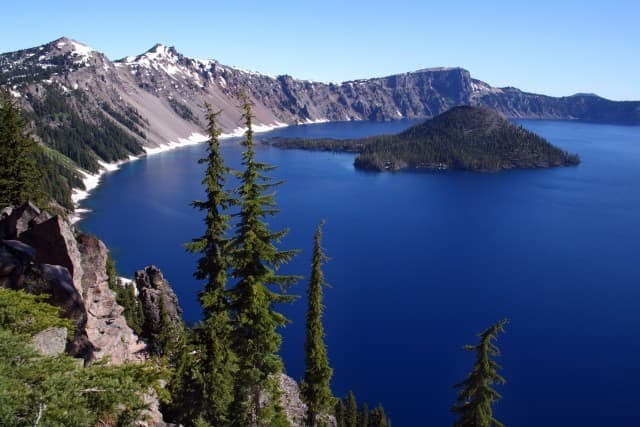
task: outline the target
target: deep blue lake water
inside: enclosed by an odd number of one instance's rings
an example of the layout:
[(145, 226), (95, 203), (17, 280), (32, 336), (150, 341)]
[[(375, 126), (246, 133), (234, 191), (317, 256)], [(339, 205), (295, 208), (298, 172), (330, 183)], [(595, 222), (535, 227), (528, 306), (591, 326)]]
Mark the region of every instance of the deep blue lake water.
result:
[[(284, 271), (308, 276), (313, 232), (318, 222), (325, 217), (324, 246), (331, 259), (324, 271), (333, 288), (325, 292), (327, 344), (334, 371), (333, 392), (342, 397), (350, 388), (371, 406), (382, 401), (395, 426), (450, 426), (454, 418), (449, 410), (457, 395), (451, 385), (463, 380), (473, 363), (473, 356), (460, 348), (476, 341), (475, 334), (505, 316), (512, 320), (499, 342), (507, 385), (498, 388), (504, 397), (496, 407), (497, 418), (512, 427), (561, 426), (640, 426), (637, 390), (640, 379), (640, 128), (550, 121), (520, 121), (522, 125), (568, 151), (580, 153), (583, 163), (577, 167), (484, 174), (467, 172), (367, 173), (353, 170), (353, 155), (258, 148), (258, 159), (279, 166), (274, 175), (287, 181), (278, 189), (277, 200), (282, 212), (271, 221), (272, 229), (291, 228), (281, 248), (302, 248), (302, 252)], [(195, 296), (200, 286), (192, 277), (196, 260), (180, 246), (203, 231), (202, 215), (188, 205), (202, 194), (203, 167), (196, 164), (205, 147), (193, 146), (132, 162), (104, 178), (103, 183), (83, 205), (94, 211), (80, 223), (81, 228), (99, 236), (111, 248), (121, 275), (131, 276), (133, 271), (151, 263), (160, 267), (177, 292), (187, 320), (194, 321), (200, 316)], [(341, 123), (300, 126), (276, 130), (269, 135), (347, 137), (400, 131), (411, 122)], [(294, 322), (283, 330), (282, 354), (289, 374), (300, 380), (303, 370), (304, 310), (305, 299), (282, 309)], [(229, 165), (238, 167), (241, 149), (230, 142), (223, 147)], [(303, 296), (307, 285), (303, 280), (294, 291)]]

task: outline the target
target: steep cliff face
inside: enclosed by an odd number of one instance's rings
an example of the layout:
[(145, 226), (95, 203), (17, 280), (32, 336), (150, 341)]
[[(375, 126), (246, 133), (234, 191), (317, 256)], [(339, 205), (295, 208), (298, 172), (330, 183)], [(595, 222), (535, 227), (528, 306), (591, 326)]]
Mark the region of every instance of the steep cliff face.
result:
[[(434, 68), (384, 77), (330, 84), (295, 79), (286, 75), (273, 77), (229, 67), (214, 60), (188, 58), (173, 48), (158, 44), (143, 54), (112, 61), (101, 53), (73, 40), (62, 38), (42, 46), (0, 55), (0, 86), (8, 87), (32, 115), (39, 136), (54, 148), (89, 170), (99, 167), (87, 154), (93, 152), (102, 161), (109, 162), (139, 154), (169, 142), (183, 142), (204, 127), (202, 104), (206, 101), (222, 112), (219, 121), (225, 132), (236, 131), (241, 121), (237, 109), (239, 94), (244, 90), (255, 104), (256, 125), (292, 124), (311, 121), (384, 120), (433, 117), (457, 105), (490, 106), (508, 117), (582, 120), (634, 124), (640, 124), (640, 102), (614, 102), (592, 95), (580, 95), (557, 98), (523, 92), (514, 88), (495, 88), (471, 77), (469, 71), (459, 68)], [(73, 142), (73, 129), (68, 119), (71, 115), (76, 125), (80, 123), (96, 131), (81, 150), (65, 145), (51, 135), (64, 135)]]

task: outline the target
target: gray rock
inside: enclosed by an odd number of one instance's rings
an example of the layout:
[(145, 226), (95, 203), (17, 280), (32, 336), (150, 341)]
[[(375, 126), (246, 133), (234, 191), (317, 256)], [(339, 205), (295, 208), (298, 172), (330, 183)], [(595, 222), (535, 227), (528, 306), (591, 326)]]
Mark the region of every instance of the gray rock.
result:
[(142, 336), (151, 342), (153, 348), (153, 337), (159, 333), (161, 329), (161, 297), (165, 308), (166, 312), (174, 330), (179, 330), (182, 325), (182, 310), (179, 305), (177, 297), (168, 281), (165, 280), (160, 270), (154, 266), (149, 266), (144, 269), (137, 271), (134, 278), (138, 292), (139, 301), (141, 302), (145, 319)]
[[(36, 250), (35, 262), (39, 263), (57, 265), (65, 267), (72, 275), (74, 285), (79, 292), (82, 293), (82, 277), (83, 273), (80, 253), (78, 249), (76, 239), (68, 223), (59, 216), (55, 216), (39, 224), (33, 223), (30, 228), (20, 234), (20, 240), (30, 245)], [(31, 219), (35, 218), (38, 215), (34, 215)]]
[(46, 294), (50, 295), (48, 302), (61, 308), (63, 315), (74, 322), (76, 331), (72, 341), (67, 344), (67, 352), (75, 357), (80, 357), (88, 361), (93, 357), (93, 345), (89, 342), (85, 330), (87, 319), (86, 309), (82, 296), (75, 287), (69, 271), (64, 267), (58, 265), (40, 264), (35, 264), (25, 271), (24, 291), (35, 294)]
[(27, 264), (33, 261), (36, 254), (35, 249), (28, 245), (24, 243), (17, 240), (2, 240), (0, 244), (7, 248), (10, 253), (20, 260), (20, 262)]
[(144, 360), (146, 356), (146, 344), (140, 341), (137, 336), (127, 324), (126, 320), (122, 314), (124, 310), (116, 301), (116, 293), (109, 288), (106, 267), (108, 251), (103, 242), (92, 236), (82, 233), (78, 238), (78, 247), (81, 254), (82, 270), (83, 268), (82, 286), (87, 314), (87, 321), (85, 329), (90, 343), (93, 345), (95, 358), (109, 357), (111, 364), (119, 364), (130, 361), (137, 361)]
[[(302, 400), (299, 387), (295, 380), (283, 373), (279, 373), (275, 377), (281, 392), (281, 398), (280, 403), (289, 422), (292, 427), (306, 427), (305, 419), (306, 417), (307, 406)], [(320, 415), (320, 419), (329, 427), (337, 427), (336, 418), (332, 415), (328, 414)]]
[(5, 208), (2, 213), (11, 212), (8, 216), (0, 221), (0, 239), (16, 239), (25, 231), (29, 228), (30, 222), (41, 214), (41, 210), (36, 206), (30, 202), (28, 202), (16, 208)]
[(61, 327), (54, 327), (43, 330), (34, 336), (32, 342), (35, 349), (41, 354), (47, 356), (56, 356), (62, 354), (65, 350), (67, 342), (67, 328)]
[(0, 240), (0, 287), (15, 289), (21, 289), (24, 281), (24, 275), (35, 255), (33, 248), (18, 241), (10, 240)]

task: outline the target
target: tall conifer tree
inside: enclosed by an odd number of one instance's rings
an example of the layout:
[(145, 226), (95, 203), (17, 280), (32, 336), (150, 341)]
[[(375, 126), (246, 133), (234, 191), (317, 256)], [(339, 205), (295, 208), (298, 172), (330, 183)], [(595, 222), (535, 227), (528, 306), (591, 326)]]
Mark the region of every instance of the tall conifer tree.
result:
[(344, 427), (357, 427), (358, 423), (358, 407), (356, 398), (353, 391), (349, 391), (347, 395), (344, 399), (345, 412), (344, 419)]
[(201, 254), (195, 274), (196, 279), (206, 281), (204, 290), (198, 296), (204, 312), (204, 320), (199, 330), (199, 339), (200, 348), (203, 353), (201, 358), (202, 370), (203, 398), (201, 404), (203, 411), (202, 417), (213, 425), (226, 425), (229, 420), (229, 407), (233, 399), (234, 376), (237, 369), (235, 356), (232, 351), (231, 338), (231, 326), (228, 312), (229, 308), (226, 293), (227, 271), (230, 267), (229, 240), (226, 234), (229, 228), (229, 215), (225, 212), (233, 202), (229, 192), (225, 188), (226, 176), (229, 172), (220, 153), (220, 145), (219, 138), (221, 131), (217, 124), (217, 118), (220, 112), (214, 112), (210, 104), (205, 104), (208, 127), (207, 157), (198, 161), (207, 165), (205, 176), (202, 182), (205, 188), (206, 197), (204, 201), (194, 201), (193, 206), (206, 212), (205, 222), (206, 226), (204, 234), (186, 245), (188, 251)]
[(361, 406), (361, 409), (359, 415), (358, 426), (361, 427), (369, 427), (369, 410), (368, 405), (364, 401)]
[(476, 361), (471, 372), (463, 382), (454, 386), (459, 389), (457, 401), (451, 410), (460, 416), (453, 426), (460, 427), (504, 427), (504, 425), (493, 417), (492, 405), (501, 398), (500, 394), (491, 387), (495, 384), (505, 384), (505, 379), (498, 372), (500, 366), (491, 358), (501, 355), (498, 347), (493, 343), (499, 333), (503, 332), (508, 320), (503, 319), (479, 334), (480, 340), (478, 344), (465, 346), (464, 350), (476, 352)]
[[(282, 362), (278, 353), (282, 339), (276, 329), (289, 323), (285, 316), (275, 311), (274, 304), (290, 302), (295, 298), (286, 294), (286, 289), (296, 281), (296, 276), (277, 275), (277, 270), (294, 256), (296, 251), (281, 251), (275, 246), (288, 230), (271, 232), (265, 220), (278, 212), (275, 205), (274, 194), (268, 191), (280, 184), (265, 174), (275, 168), (255, 160), (252, 124), (252, 105), (247, 96), (243, 95), (242, 116), (246, 129), (243, 144), (245, 148), (242, 158), (243, 171), (237, 174), (240, 181), (238, 189), (240, 209), (233, 244), (232, 276), (236, 281), (235, 286), (230, 290), (234, 348), (238, 358), (239, 370), (236, 377), (236, 390), (234, 404), (234, 424), (239, 426), (256, 425), (275, 425), (282, 420), (278, 388), (273, 376), (282, 370)], [(266, 391), (268, 399), (260, 398)]]
[(42, 176), (36, 166), (36, 153), (38, 149), (36, 141), (25, 134), (25, 123), (19, 108), (15, 104), (8, 90), (4, 89), (0, 95), (0, 206), (13, 205), (19, 205), (30, 200), (39, 204), (47, 202), (43, 188)]
[(330, 387), (330, 382), (333, 372), (329, 364), (326, 346), (324, 342), (324, 330), (322, 322), (322, 316), (324, 308), (322, 304), (322, 288), (329, 285), (325, 282), (322, 267), (323, 262), (327, 260), (321, 245), (323, 221), (318, 226), (314, 238), (314, 245), (312, 257), (312, 268), (308, 292), (308, 307), (306, 319), (305, 362), (306, 367), (301, 388), (302, 397), (307, 405), (307, 423), (313, 427), (319, 425), (318, 414), (327, 413), (335, 402)]

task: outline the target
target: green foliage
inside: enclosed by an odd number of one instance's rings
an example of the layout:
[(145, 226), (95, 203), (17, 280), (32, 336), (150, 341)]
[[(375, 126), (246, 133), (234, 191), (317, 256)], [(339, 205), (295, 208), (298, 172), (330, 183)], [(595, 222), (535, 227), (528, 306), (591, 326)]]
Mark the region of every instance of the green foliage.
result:
[(37, 135), (47, 144), (75, 162), (84, 169), (96, 173), (100, 168), (98, 159), (108, 162), (112, 162), (126, 158), (132, 154), (142, 154), (142, 149), (136, 139), (121, 128), (100, 111), (93, 111), (91, 122), (80, 116), (73, 106), (73, 102), (82, 103), (85, 96), (80, 90), (66, 94), (56, 85), (47, 86), (47, 91), (43, 99), (38, 99), (33, 96), (28, 96), (34, 111), (29, 118), (34, 121)]
[(42, 173), (44, 190), (48, 197), (56, 202), (66, 209), (71, 211), (74, 208), (71, 197), (73, 188), (84, 189), (84, 184), (72, 161), (49, 147), (41, 146), (41, 149), (36, 152), (35, 158), (37, 167)]
[(225, 236), (229, 228), (229, 215), (224, 212), (234, 202), (225, 188), (225, 182), (228, 171), (221, 156), (219, 138), (221, 131), (217, 124), (217, 118), (220, 113), (213, 111), (211, 105), (205, 103), (208, 126), (208, 134), (207, 157), (198, 161), (207, 165), (205, 176), (202, 182), (207, 196), (205, 201), (193, 201), (193, 206), (205, 212), (205, 233), (186, 245), (189, 252), (201, 254), (194, 277), (206, 281), (204, 289), (199, 296), (200, 303), (203, 309), (205, 318), (198, 330), (200, 369), (203, 371), (198, 374), (202, 387), (203, 412), (197, 415), (213, 425), (225, 425), (229, 420), (229, 406), (233, 400), (234, 376), (237, 370), (236, 357), (232, 350), (231, 335), (231, 325), (228, 313), (229, 308), (226, 294), (227, 272), (230, 266), (229, 239)]
[(232, 241), (232, 276), (236, 281), (235, 286), (230, 289), (233, 348), (238, 358), (239, 368), (236, 378), (233, 414), (235, 425), (247, 425), (255, 419), (259, 425), (269, 425), (273, 407), (278, 405), (277, 399), (270, 399), (270, 404), (263, 408), (260, 396), (261, 392), (274, 388), (269, 386), (269, 378), (282, 369), (282, 362), (278, 353), (283, 338), (276, 330), (288, 322), (285, 316), (274, 310), (274, 304), (291, 302), (294, 298), (284, 292), (295, 282), (296, 276), (277, 275), (277, 270), (295, 255), (296, 251), (281, 251), (275, 246), (288, 230), (273, 232), (268, 229), (266, 218), (277, 213), (273, 193), (266, 193), (279, 183), (266, 175), (274, 167), (256, 161), (253, 140), (251, 103), (245, 95), (242, 115), (247, 129), (242, 143), (246, 149), (241, 159), (245, 170), (237, 174), (240, 181), (238, 189), (240, 209), (234, 237)]
[(344, 400), (345, 412), (344, 423), (344, 427), (357, 427), (358, 419), (358, 407), (356, 398), (353, 392), (350, 390)]
[(205, 396), (205, 353), (204, 348), (200, 343), (201, 326), (197, 325), (193, 328), (187, 329), (174, 358), (172, 360), (173, 374), (168, 383), (167, 388), (171, 397), (169, 401), (165, 402), (161, 409), (166, 421), (189, 426), (210, 426), (205, 417), (209, 401)]
[(368, 427), (369, 425), (369, 409), (367, 404), (363, 403), (359, 412), (358, 417), (358, 426), (361, 427)]
[(184, 325), (181, 323), (177, 323), (172, 320), (166, 307), (166, 297), (164, 293), (160, 293), (159, 306), (160, 324), (158, 330), (153, 333), (150, 345), (154, 353), (172, 360), (176, 355), (179, 350), (181, 343), (184, 338)]
[(360, 410), (358, 410), (357, 401), (355, 396), (351, 390), (346, 397), (338, 402), (335, 407), (335, 412), (337, 427), (391, 427), (391, 422), (389, 418), (385, 413), (384, 409), (380, 403), (375, 409), (370, 410), (367, 404), (363, 403)]
[(115, 120), (143, 138), (146, 139), (146, 134), (142, 129), (146, 123), (142, 117), (134, 108), (130, 107), (126, 108), (124, 114), (111, 107), (112, 106), (105, 102), (100, 105), (104, 112), (111, 116)]
[(67, 328), (69, 332), (69, 336), (72, 336), (75, 327), (72, 321), (60, 317), (61, 313), (60, 309), (44, 302), (48, 295), (37, 296), (20, 291), (0, 288), (0, 328), (7, 330), (15, 334), (22, 334), (33, 335), (45, 329), (53, 327), (63, 327)]
[(0, 425), (6, 426), (59, 425), (78, 426), (95, 425), (100, 421), (111, 420), (114, 425), (134, 425), (142, 416), (141, 411), (146, 408), (141, 396), (152, 386), (156, 386), (163, 371), (151, 363), (116, 366), (108, 366), (103, 362), (84, 368), (76, 360), (64, 355), (56, 357), (41, 356), (28, 345), (31, 335), (51, 326), (69, 326), (69, 321), (57, 318), (58, 309), (42, 302), (38, 298), (23, 292), (0, 289)]
[(321, 243), (323, 221), (318, 226), (314, 238), (314, 245), (312, 259), (312, 269), (308, 292), (308, 308), (306, 318), (305, 363), (304, 377), (301, 386), (302, 397), (308, 408), (307, 417), (307, 423), (313, 427), (318, 425), (320, 414), (328, 412), (336, 403), (330, 388), (330, 383), (333, 372), (328, 359), (326, 346), (324, 342), (324, 329), (322, 323), (322, 316), (324, 309), (322, 302), (322, 288), (329, 285), (325, 282), (321, 264), (327, 259), (323, 251)]
[(97, 364), (87, 368), (81, 367), (77, 361), (67, 356), (49, 357), (37, 355), (26, 343), (29, 338), (0, 328), (0, 424), (6, 426), (47, 425), (63, 425), (74, 426), (95, 425), (99, 420), (111, 419), (122, 425), (133, 425), (133, 420), (139, 419), (145, 406), (140, 396), (158, 381), (159, 371), (149, 364), (139, 365), (107, 366), (103, 364)]
[(174, 98), (169, 98), (168, 100), (171, 107), (179, 116), (185, 120), (197, 123), (197, 119), (190, 108), (184, 104)]
[(30, 137), (25, 134), (25, 123), (20, 110), (11, 97), (9, 91), (5, 89), (0, 95), (0, 206), (15, 205), (20, 205), (30, 200), (38, 204), (43, 204), (47, 201), (42, 182), (42, 176), (36, 165), (35, 157), (38, 150), (37, 143)]
[(498, 348), (493, 342), (499, 333), (503, 332), (508, 320), (504, 319), (479, 334), (480, 342), (476, 345), (466, 345), (464, 350), (476, 352), (476, 361), (471, 372), (463, 382), (455, 385), (459, 390), (457, 400), (452, 409), (459, 417), (454, 426), (459, 427), (503, 427), (504, 425), (493, 417), (492, 405), (501, 398), (500, 394), (491, 387), (495, 384), (505, 384), (505, 379), (497, 373), (500, 367), (492, 358), (501, 354)]
[(447, 112), (396, 135), (383, 135), (351, 140), (284, 138), (275, 139), (271, 142), (277, 147), (354, 152), (360, 153), (354, 163), (358, 168), (376, 171), (410, 169), (457, 169), (483, 171), (496, 171), (515, 168), (530, 168), (571, 165), (579, 164), (580, 160), (578, 156), (568, 154), (534, 133), (513, 124), (487, 108), (469, 107), (455, 107)]
[(118, 278), (115, 263), (112, 257), (108, 255), (106, 266), (106, 270), (108, 278), (108, 285), (116, 294), (116, 302), (124, 308), (123, 314), (128, 325), (137, 335), (141, 335), (144, 322), (144, 313), (140, 302), (137, 297), (134, 282), (124, 283)]

